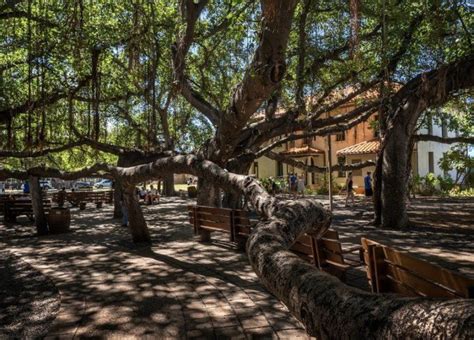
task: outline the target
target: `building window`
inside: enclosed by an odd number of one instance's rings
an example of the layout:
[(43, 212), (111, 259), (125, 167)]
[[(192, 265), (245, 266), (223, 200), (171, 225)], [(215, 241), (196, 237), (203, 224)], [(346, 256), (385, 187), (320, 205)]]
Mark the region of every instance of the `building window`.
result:
[(277, 161), (276, 166), (277, 167), (276, 172), (277, 177), (282, 177), (283, 175), (283, 163), (279, 161)]
[(428, 161), (429, 173), (434, 173), (434, 153), (432, 152), (428, 152)]
[(447, 138), (448, 136), (448, 130), (447, 123), (445, 119), (443, 119), (442, 122), (442, 136), (443, 138)]
[(345, 133), (343, 130), (342, 132), (338, 132), (336, 135), (336, 141), (344, 141), (345, 139)]
[[(353, 176), (362, 176), (362, 169), (356, 169), (352, 171)], [(361, 162), (361, 159), (353, 159), (352, 162), (352, 164), (356, 164)]]
[(346, 159), (345, 161), (345, 156), (340, 156), (337, 158), (339, 167), (338, 173), (338, 177), (342, 178), (346, 177), (346, 172), (342, 170), (342, 166), (345, 165)]
[(259, 176), (259, 171), (258, 162), (254, 162), (253, 167), (254, 170), (253, 171), (256, 177), (258, 178)]

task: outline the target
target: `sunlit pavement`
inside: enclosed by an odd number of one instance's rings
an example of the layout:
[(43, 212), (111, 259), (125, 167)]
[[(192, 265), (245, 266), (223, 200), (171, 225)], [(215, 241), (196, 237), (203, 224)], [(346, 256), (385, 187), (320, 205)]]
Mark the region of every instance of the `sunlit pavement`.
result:
[(186, 201), (177, 198), (164, 199), (160, 205), (144, 206), (144, 212), (152, 233), (153, 243), (152, 247), (138, 247), (131, 242), (127, 229), (120, 226), (120, 221), (111, 219), (112, 205), (97, 209), (91, 205), (84, 211), (72, 210), (72, 233), (34, 238), (34, 229), (26, 219), (20, 218), (19, 224), (7, 227), (0, 225), (2, 245), (52, 279), (62, 295), (60, 310), (49, 331), (48, 337), (57, 338), (90, 337), (143, 338), (195, 338), (286, 338), (307, 337), (302, 325), (292, 317), (286, 308), (260, 285), (244, 254), (239, 252), (223, 235), (214, 234), (212, 244), (200, 244), (193, 239), (192, 228), (187, 222)]

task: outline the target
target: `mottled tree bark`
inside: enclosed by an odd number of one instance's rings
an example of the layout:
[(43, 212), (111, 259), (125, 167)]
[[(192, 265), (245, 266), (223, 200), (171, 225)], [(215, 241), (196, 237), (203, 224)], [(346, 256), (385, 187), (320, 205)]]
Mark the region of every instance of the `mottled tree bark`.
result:
[(126, 184), (124, 187), (124, 199), (128, 212), (129, 222), (129, 226), (130, 232), (132, 236), (133, 242), (138, 243), (150, 243), (151, 239), (147, 224), (144, 218), (143, 213), (140, 206), (135, 194), (135, 184)]
[(43, 205), (43, 201), (40, 184), (39, 182), (39, 178), (34, 176), (30, 176), (29, 179), (31, 194), (32, 205), (35, 222), (36, 227), (38, 235), (44, 235), (48, 234), (47, 220), (46, 217)]
[(175, 196), (174, 183), (174, 174), (166, 174), (164, 175), (163, 176), (163, 192), (162, 190), (163, 195), (168, 197)]
[(394, 228), (403, 228), (407, 226), (408, 222), (408, 217), (406, 208), (407, 176), (407, 168), (409, 164), (409, 147), (410, 137), (407, 133), (406, 126), (397, 125), (392, 128), (390, 136), (387, 140), (383, 154), (382, 181), (382, 208), (381, 223), (383, 227)]
[(122, 198), (123, 189), (121, 181), (119, 179), (115, 179), (114, 182), (114, 192), (113, 196), (114, 204), (113, 218), (115, 219), (122, 218), (123, 215), (122, 210), (121, 200)]

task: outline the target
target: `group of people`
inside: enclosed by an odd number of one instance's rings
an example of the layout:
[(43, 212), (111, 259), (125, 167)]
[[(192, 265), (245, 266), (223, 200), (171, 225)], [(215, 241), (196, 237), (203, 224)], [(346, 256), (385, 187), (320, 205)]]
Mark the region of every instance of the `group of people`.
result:
[(288, 181), (290, 192), (293, 196), (296, 199), (300, 194), (303, 198), (306, 186), (305, 179), (303, 175), (301, 173), (299, 176), (295, 173), (290, 173), (288, 177)]
[(136, 190), (137, 198), (138, 200), (143, 199), (146, 204), (149, 205), (153, 204), (156, 201), (158, 204), (160, 200), (160, 196), (157, 188), (156, 190), (152, 184), (149, 189), (146, 189), (146, 187), (138, 188)]
[[(158, 204), (160, 201), (160, 195), (158, 190), (152, 184), (148, 190), (145, 186), (140, 188), (136, 187), (136, 196), (138, 201), (142, 200), (148, 205), (152, 205), (156, 201)], [(126, 203), (124, 199), (123, 192), (121, 196), (122, 218), (122, 226), (128, 226), (128, 211)]]
[[(347, 177), (345, 186), (346, 190), (346, 200), (345, 205), (347, 208), (349, 199), (351, 199), (352, 203), (352, 206), (354, 206), (354, 196), (353, 181), (352, 172), (349, 172)], [(372, 182), (371, 172), (367, 172), (367, 174), (364, 178), (364, 192), (366, 197), (372, 197), (373, 195)]]

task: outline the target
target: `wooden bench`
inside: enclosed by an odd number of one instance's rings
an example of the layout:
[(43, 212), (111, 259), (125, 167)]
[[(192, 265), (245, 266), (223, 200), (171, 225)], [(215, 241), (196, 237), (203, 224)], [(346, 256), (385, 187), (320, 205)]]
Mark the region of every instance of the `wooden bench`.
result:
[[(113, 191), (109, 190), (110, 191), (82, 191), (66, 192), (66, 201), (70, 202), (74, 206), (80, 206), (81, 209), (84, 209), (87, 203), (95, 203), (98, 209), (101, 207), (103, 203), (109, 204), (113, 202)], [(59, 193), (57, 192), (53, 194), (53, 201), (58, 203), (59, 199)]]
[[(340, 241), (338, 232), (335, 230), (328, 229), (323, 236), (319, 239), (307, 234), (300, 236), (293, 246), (289, 249), (291, 250), (302, 258), (315, 265), (318, 269), (323, 270), (343, 280), (345, 279), (345, 273), (349, 268), (361, 266), (363, 263), (361, 246), (355, 246), (343, 249), (342, 245)], [(347, 256), (352, 253), (357, 253), (357, 258), (353, 259)]]
[(201, 241), (209, 241), (209, 237), (210, 233), (215, 232), (227, 233), (231, 242), (234, 242), (238, 244), (240, 248), (244, 247), (251, 230), (251, 222), (246, 211), (242, 210), (190, 205), (188, 207), (188, 211), (190, 222), (193, 226), (195, 235), (201, 235)]
[(368, 280), (373, 292), (378, 293), (396, 293), (407, 296), (420, 296), (450, 298), (474, 298), (474, 280), (465, 277), (459, 274), (418, 258), (406, 252), (400, 251), (362, 237), (361, 242), (364, 252), (364, 258), (366, 266)]
[[(339, 239), (338, 231), (328, 230), (319, 241), (309, 235), (302, 235), (290, 249), (298, 255), (317, 267), (341, 278), (343, 278), (347, 269), (353, 266), (359, 266), (363, 264), (361, 257), (361, 247), (357, 246), (347, 249), (343, 249)], [(229, 240), (238, 244), (239, 248), (243, 250), (246, 241), (251, 231), (254, 221), (250, 219), (247, 211), (203, 206), (189, 205), (188, 210), (190, 221), (194, 228), (194, 233), (201, 236), (201, 241), (209, 241), (209, 234), (213, 232), (220, 232), (229, 234)], [(359, 252), (357, 260), (351, 260), (343, 256), (355, 251)]]
[(4, 214), (4, 212), (5, 202), (12, 199), (27, 198), (31, 196), (28, 194), (6, 194), (4, 195), (0, 195), (0, 214)]
[[(12, 223), (16, 222), (16, 217), (22, 215), (26, 215), (30, 220), (34, 221), (34, 216), (31, 198), (20, 198), (18, 199), (8, 199), (4, 201), (4, 218), (5, 222), (9, 222)], [(51, 200), (47, 199), (48, 198), (43, 198), (43, 207), (46, 213), (48, 213), (51, 207)]]

